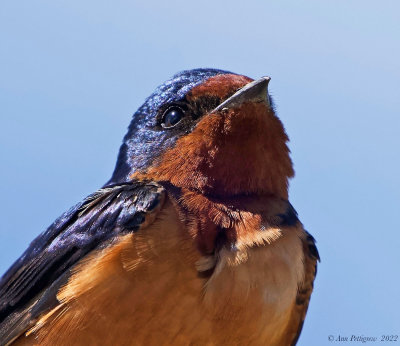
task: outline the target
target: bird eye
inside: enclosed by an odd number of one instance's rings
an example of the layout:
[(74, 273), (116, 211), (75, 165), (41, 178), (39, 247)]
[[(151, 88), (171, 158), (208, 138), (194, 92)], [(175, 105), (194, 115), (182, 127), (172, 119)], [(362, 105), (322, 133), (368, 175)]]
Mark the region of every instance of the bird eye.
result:
[(182, 119), (184, 115), (182, 110), (179, 108), (173, 107), (175, 108), (170, 108), (164, 113), (161, 126), (165, 128), (169, 128), (173, 127), (179, 123)]

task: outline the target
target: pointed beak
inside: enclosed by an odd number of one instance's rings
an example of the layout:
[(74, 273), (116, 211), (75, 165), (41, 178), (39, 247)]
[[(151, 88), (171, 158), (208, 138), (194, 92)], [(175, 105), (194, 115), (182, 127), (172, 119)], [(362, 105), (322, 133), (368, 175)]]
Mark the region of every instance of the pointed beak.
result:
[(239, 106), (243, 103), (247, 102), (260, 103), (264, 102), (267, 106), (271, 106), (270, 105), (268, 93), (268, 85), (271, 77), (263, 77), (246, 85), (214, 109), (212, 113), (219, 111), (223, 109), (231, 109)]

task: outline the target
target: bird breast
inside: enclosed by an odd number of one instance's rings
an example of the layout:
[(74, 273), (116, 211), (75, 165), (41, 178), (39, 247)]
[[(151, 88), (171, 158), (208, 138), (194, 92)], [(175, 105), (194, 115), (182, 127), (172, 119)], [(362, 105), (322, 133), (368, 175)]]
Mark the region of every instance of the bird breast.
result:
[(194, 244), (192, 236), (187, 233), (173, 203), (168, 199), (155, 222), (142, 232), (123, 236), (106, 248), (96, 251), (90, 255), (73, 270), (73, 275), (57, 295), (59, 305), (43, 316), (28, 333), (29, 337), (19, 339), (16, 344), (33, 344), (48, 345), (57, 343), (83, 345), (94, 344), (101, 340), (103, 344), (139, 344), (154, 345), (173, 344), (177, 345), (198, 344), (259, 344), (268, 340), (268, 345), (278, 344), (290, 317), (290, 310), (295, 300), (298, 283), (303, 278), (301, 242), (296, 228), (279, 230), (279, 236), (273, 242), (255, 245), (243, 241), (236, 250), (224, 248), (219, 250), (215, 270), (209, 278), (200, 277), (195, 265), (202, 257)]

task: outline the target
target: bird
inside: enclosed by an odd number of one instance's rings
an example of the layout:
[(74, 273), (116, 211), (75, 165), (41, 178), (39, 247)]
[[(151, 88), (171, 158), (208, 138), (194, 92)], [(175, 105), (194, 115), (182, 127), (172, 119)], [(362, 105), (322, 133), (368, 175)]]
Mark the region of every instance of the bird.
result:
[(66, 212), (36, 238), (0, 280), (0, 345), (295, 345), (300, 335), (312, 292), (319, 258), (315, 240), (304, 228), (288, 198), (289, 179), (294, 176), (287, 135), (281, 121), (276, 114), (274, 102), (268, 91), (269, 77), (253, 79), (243, 75), (212, 68), (199, 68), (180, 72), (158, 87), (133, 116), (120, 148), (115, 168), (109, 181), (92, 194)]

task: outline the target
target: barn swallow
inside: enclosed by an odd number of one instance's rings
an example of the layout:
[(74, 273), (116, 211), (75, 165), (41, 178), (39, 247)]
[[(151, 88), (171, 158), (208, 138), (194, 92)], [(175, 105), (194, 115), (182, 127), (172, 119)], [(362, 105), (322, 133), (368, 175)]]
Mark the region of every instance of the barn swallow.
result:
[(268, 94), (269, 77), (253, 80), (245, 76), (214, 69), (195, 69), (179, 73), (157, 88), (133, 116), (119, 153), (115, 169), (110, 180), (100, 189), (66, 212), (32, 242), (24, 253), (3, 276), (0, 282), (0, 339), (2, 345), (292, 345), (297, 343), (309, 303), (319, 257), (313, 237), (305, 231), (288, 199), (288, 181), (294, 174), (284, 126), (275, 114), (272, 98)]

